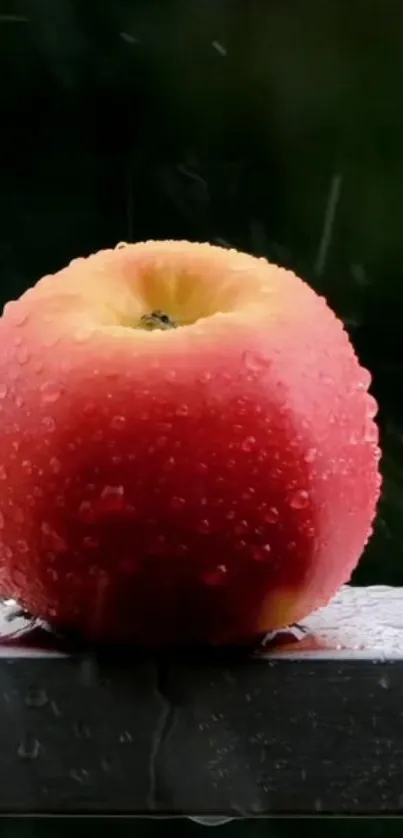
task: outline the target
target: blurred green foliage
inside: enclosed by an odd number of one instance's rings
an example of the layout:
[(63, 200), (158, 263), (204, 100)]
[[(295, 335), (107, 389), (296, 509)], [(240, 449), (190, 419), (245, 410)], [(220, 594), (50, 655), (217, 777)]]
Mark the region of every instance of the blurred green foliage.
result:
[[(0, 161), (0, 260), (2, 300), (14, 297), (41, 275), (56, 269), (75, 256), (125, 240), (166, 237), (208, 240), (241, 248), (290, 266), (324, 294), (345, 322), (360, 356), (374, 374), (374, 393), (379, 397), (385, 484), (376, 531), (354, 581), (403, 584), (403, 414), (402, 410), (403, 330), (403, 228), (401, 212), (403, 193), (403, 5), (391, 0), (206, 0), (197, 3), (186, 0), (19, 0), (0, 13), (0, 114), (2, 149)], [(222, 827), (226, 831), (281, 834), (284, 824), (256, 822), (252, 825)], [(365, 826), (370, 836), (382, 831), (376, 823)], [(345, 822), (343, 831), (354, 833), (354, 822)], [(201, 827), (187, 825), (188, 831), (196, 833)]]

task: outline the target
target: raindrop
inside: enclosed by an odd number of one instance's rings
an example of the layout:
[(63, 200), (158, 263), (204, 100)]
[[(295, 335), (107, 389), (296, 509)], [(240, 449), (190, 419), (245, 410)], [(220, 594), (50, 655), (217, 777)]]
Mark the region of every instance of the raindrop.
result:
[(112, 418), (111, 423), (111, 428), (114, 429), (119, 430), (123, 429), (126, 423), (126, 417), (122, 415), (117, 415)]
[(165, 461), (163, 466), (165, 470), (169, 471), (173, 469), (175, 467), (176, 463), (175, 458), (171, 456)]
[(74, 726), (74, 732), (77, 738), (82, 739), (88, 739), (87, 740), (91, 738), (91, 732), (89, 726), (85, 723), (79, 720)]
[(32, 463), (28, 460), (24, 460), (21, 465), (21, 467), (24, 473), (28, 475), (31, 475), (33, 471)]
[(40, 389), (42, 401), (46, 403), (54, 403), (60, 398), (61, 394), (61, 389), (60, 385), (55, 382), (50, 381), (46, 381), (41, 387)]
[(15, 400), (15, 404), (17, 408), (21, 408), (23, 407), (25, 402), (24, 401), (22, 397), (18, 396), (16, 396)]
[(0, 510), (0, 529), (3, 529), (5, 525), (5, 521), (3, 513)]
[(204, 475), (207, 474), (209, 469), (207, 464), (203, 462), (198, 462), (196, 465), (196, 470), (200, 475)]
[(181, 404), (176, 410), (176, 415), (185, 417), (189, 415), (189, 406), (186, 404)]
[(7, 478), (7, 474), (6, 470), (3, 465), (0, 465), (0, 480), (6, 480)]
[(309, 493), (305, 490), (297, 490), (291, 497), (290, 502), (290, 506), (294, 509), (304, 509), (308, 505), (309, 501)]
[(25, 698), (25, 702), (27, 706), (35, 708), (40, 708), (44, 706), (48, 703), (48, 697), (46, 691), (41, 688), (32, 687), (28, 692)]
[(17, 751), (18, 757), (25, 760), (34, 760), (39, 756), (41, 749), (40, 743), (36, 738), (28, 737), (19, 744)]
[(83, 768), (73, 769), (69, 771), (70, 777), (78, 783), (83, 784), (87, 783), (89, 778), (89, 772)]
[(4, 399), (7, 395), (8, 391), (8, 389), (7, 385), (3, 384), (0, 388), (0, 399)]

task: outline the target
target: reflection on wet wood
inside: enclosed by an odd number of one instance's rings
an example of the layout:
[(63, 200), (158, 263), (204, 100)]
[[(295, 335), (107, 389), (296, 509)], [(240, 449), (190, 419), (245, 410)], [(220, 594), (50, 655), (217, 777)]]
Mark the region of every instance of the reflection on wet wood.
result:
[(403, 589), (376, 587), (364, 589), (344, 588), (331, 604), (299, 625), (265, 638), (260, 647), (252, 650), (171, 650), (155, 654), (110, 649), (103, 653), (72, 647), (65, 638), (56, 638), (41, 624), (13, 611), (13, 604), (4, 604), (1, 614), (0, 707), (2, 726), (0, 813), (91, 813), (178, 814), (219, 817), (262, 814), (395, 814), (403, 812), (403, 713), (400, 706), (403, 687)]

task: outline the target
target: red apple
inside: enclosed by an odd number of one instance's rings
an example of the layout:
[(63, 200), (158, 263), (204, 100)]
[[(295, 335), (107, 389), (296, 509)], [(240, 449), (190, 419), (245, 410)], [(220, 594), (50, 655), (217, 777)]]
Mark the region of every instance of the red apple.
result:
[(291, 272), (246, 254), (204, 244), (153, 241), (119, 247), (77, 260), (53, 276), (46, 276), (14, 302), (7, 304), (0, 322), (0, 524), (1, 554), (0, 595), (16, 598), (30, 613), (93, 640), (147, 643), (192, 642), (235, 642), (299, 620), (329, 600), (354, 569), (370, 533), (380, 488), (376, 403), (368, 391), (371, 376), (360, 365), (342, 325), (321, 297)]

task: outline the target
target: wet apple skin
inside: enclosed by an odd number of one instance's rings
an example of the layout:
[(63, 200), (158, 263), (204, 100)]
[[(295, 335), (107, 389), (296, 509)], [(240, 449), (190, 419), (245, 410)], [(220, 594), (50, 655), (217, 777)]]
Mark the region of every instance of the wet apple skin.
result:
[[(45, 279), (7, 308), (0, 322), (0, 558), (0, 595), (15, 597), (32, 614), (95, 641), (146, 643), (232, 643), (302, 619), (327, 601), (352, 574), (370, 534), (380, 490), (378, 434), (374, 419), (376, 404), (368, 391), (370, 376), (360, 364), (343, 327), (323, 299), (290, 272), (234, 252), (184, 242), (182, 251), (151, 243), (80, 260), (53, 277)], [(153, 258), (167, 274), (188, 263), (204, 277), (206, 297), (221, 277), (231, 276), (231, 299), (240, 300), (231, 312), (217, 313), (169, 333), (148, 333), (118, 324), (135, 271)]]

